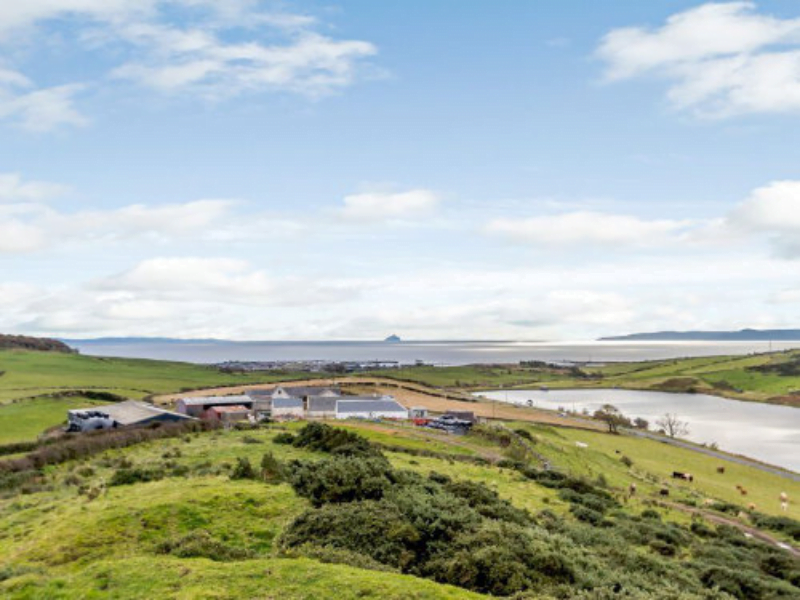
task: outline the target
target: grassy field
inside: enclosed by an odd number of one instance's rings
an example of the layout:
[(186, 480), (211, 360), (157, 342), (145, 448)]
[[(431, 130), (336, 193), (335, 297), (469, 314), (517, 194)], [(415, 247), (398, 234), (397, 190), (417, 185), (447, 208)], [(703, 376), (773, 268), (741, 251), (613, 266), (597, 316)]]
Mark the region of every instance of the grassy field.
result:
[(71, 354), (9, 350), (0, 350), (0, 444), (34, 439), (46, 429), (65, 422), (67, 409), (92, 406), (99, 402), (76, 396), (62, 396), (63, 394), (83, 391), (108, 392), (127, 398), (140, 399), (151, 395), (183, 390), (226, 385), (263, 383), (275, 381), (296, 379), (305, 375), (288, 373), (278, 374), (225, 374), (214, 368), (184, 363), (146, 360), (91, 357)]
[(85, 356), (74, 354), (0, 350), (0, 402), (12, 399), (38, 396), (72, 390), (90, 390), (107, 391), (132, 398), (141, 398), (152, 394), (174, 392), (186, 389), (287, 380), (300, 377), (291, 373), (228, 374), (211, 367), (186, 363), (133, 359), (122, 359)]
[(380, 375), (388, 378), (413, 382), (450, 390), (481, 390), (503, 388), (547, 387), (552, 388), (579, 388), (612, 387), (680, 392), (708, 393), (738, 399), (800, 406), (800, 375), (794, 373), (786, 375), (773, 371), (758, 370), (759, 367), (780, 365), (800, 361), (800, 350), (747, 356), (723, 356), (609, 364), (601, 366), (582, 367), (578, 370), (520, 365), (444, 367), (418, 367), (381, 371)]
[(76, 408), (83, 408), (105, 404), (99, 401), (80, 397), (67, 397), (65, 398), (39, 398), (9, 402), (0, 406), (0, 445), (18, 442), (33, 440), (44, 431), (50, 428), (64, 423), (66, 419), (66, 411)]
[[(286, 484), (270, 485), (255, 481), (233, 481), (227, 476), (237, 458), (247, 458), (255, 465), (266, 450), (283, 461), (318, 458), (320, 454), (270, 441), (287, 426), (267, 429), (199, 433), (142, 444), (46, 468), (42, 488), (23, 495), (7, 494), (0, 502), (0, 596), (7, 598), (288, 598), (292, 599), (343, 598), (425, 599), (478, 598), (478, 594), (405, 575), (367, 570), (278, 553), (276, 541), (287, 524), (310, 506)], [(751, 490), (747, 502), (756, 502), (761, 513), (781, 514), (776, 497), (783, 491), (800, 499), (800, 485), (748, 467), (727, 464), (724, 476), (717, 473), (715, 459), (646, 440), (513, 422), (508, 426), (530, 432), (534, 448), (559, 470), (600, 482), (631, 515), (656, 505), (661, 487), (670, 486), (670, 501), (702, 506), (707, 497), (743, 504), (734, 487), (737, 483)], [(385, 453), (395, 467), (425, 474), (434, 471), (458, 480), (481, 482), (518, 507), (534, 513), (545, 509), (570, 520), (569, 506), (555, 490), (538, 485), (510, 469), (462, 460), (492, 454), (501, 457), (508, 452), (481, 433), (451, 438), (398, 425), (351, 422), (343, 425), (380, 445), (399, 448)], [(163, 547), (200, 530), (227, 548), (248, 554), (226, 560), (164, 554)], [(119, 467), (167, 468), (179, 473), (157, 481), (105, 488)], [(687, 525), (692, 521), (686, 513), (663, 506), (657, 509), (664, 521)], [(673, 469), (691, 470), (695, 483), (676, 483), (669, 476)], [(637, 483), (638, 494), (629, 500), (625, 493), (631, 481)], [(84, 491), (98, 486), (106, 491), (92, 499)], [(795, 502), (787, 516), (800, 518)], [(621, 456), (632, 458), (632, 467), (622, 463)], [(302, 424), (291, 424), (287, 430), (296, 432)]]

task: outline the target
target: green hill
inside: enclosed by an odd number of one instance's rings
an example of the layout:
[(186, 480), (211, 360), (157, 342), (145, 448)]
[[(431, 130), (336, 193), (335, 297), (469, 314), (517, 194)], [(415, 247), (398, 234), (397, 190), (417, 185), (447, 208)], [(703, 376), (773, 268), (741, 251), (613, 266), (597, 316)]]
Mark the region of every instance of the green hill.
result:
[[(388, 423), (346, 423), (343, 429), (353, 435), (306, 436), (303, 445), (275, 442), (288, 431), (284, 426), (242, 431), (190, 432), (95, 453), (84, 447), (79, 457), (28, 471), (10, 471), (8, 460), (0, 464), (0, 596), (11, 598), (476, 598), (489, 589), (527, 589), (530, 598), (611, 598), (621, 588), (628, 598), (794, 598), (800, 589), (800, 563), (783, 550), (746, 537), (738, 527), (793, 544), (800, 536), (796, 505), (784, 516), (776, 499), (781, 490), (800, 498), (800, 484), (739, 465), (727, 465), (726, 473), (718, 474), (714, 459), (654, 442), (606, 434), (518, 424), (485, 428), (459, 439)], [(292, 483), (265, 484), (258, 471), (264, 454), (272, 453)], [(389, 460), (366, 480), (350, 479), (347, 465), (368, 464), (379, 451)], [(678, 482), (669, 476), (674, 468), (693, 470), (695, 483)], [(365, 518), (373, 504), (388, 515), (374, 522)], [(423, 547), (440, 554), (417, 568)], [(318, 469), (328, 463), (339, 472), (335, 481)], [(438, 545), (416, 546), (419, 536), (431, 535)], [(297, 545), (310, 523), (316, 523), (308, 543)], [(541, 470), (543, 459), (556, 468), (557, 478)], [(381, 554), (380, 547), (407, 548), (399, 554)], [(254, 466), (254, 480), (241, 467), (241, 459)], [(337, 534), (337, 519), (356, 519)], [(751, 494), (744, 500), (734, 486), (746, 486)], [(637, 483), (636, 495), (627, 496), (630, 483)], [(758, 510), (748, 510), (744, 502), (757, 502)], [(498, 528), (507, 532), (500, 539), (491, 533)], [(301, 424), (287, 427), (297, 437)]]

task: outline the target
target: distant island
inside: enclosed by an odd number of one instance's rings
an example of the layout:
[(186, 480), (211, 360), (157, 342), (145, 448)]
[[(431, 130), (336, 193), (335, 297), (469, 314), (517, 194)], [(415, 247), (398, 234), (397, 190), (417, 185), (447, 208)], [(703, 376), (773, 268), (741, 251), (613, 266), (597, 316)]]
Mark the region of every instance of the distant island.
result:
[(400, 337), (394, 334), (385, 338), (384, 342), (395, 343), (401, 342), (402, 341)]
[(800, 329), (771, 329), (765, 330), (744, 329), (737, 331), (668, 331), (632, 334), (599, 338), (599, 341), (796, 341), (800, 340)]

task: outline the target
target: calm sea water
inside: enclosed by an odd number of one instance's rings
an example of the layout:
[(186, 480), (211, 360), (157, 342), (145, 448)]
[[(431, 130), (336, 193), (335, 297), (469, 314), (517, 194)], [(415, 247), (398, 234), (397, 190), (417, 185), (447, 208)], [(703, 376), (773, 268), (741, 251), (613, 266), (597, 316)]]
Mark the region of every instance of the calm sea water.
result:
[(202, 363), (215, 363), (230, 360), (258, 361), (293, 360), (320, 360), (343, 361), (391, 360), (409, 364), (419, 360), (440, 365), (460, 365), (476, 363), (513, 363), (523, 360), (597, 362), (659, 359), (726, 354), (747, 354), (800, 347), (800, 342), (704, 342), (594, 342), (550, 343), (526, 342), (410, 342), (395, 343), (375, 342), (222, 342), (126, 341), (99, 341), (69, 342), (83, 353), (89, 355), (160, 359)]
[(620, 390), (518, 390), (483, 392), (479, 395), (497, 400), (526, 405), (531, 404), (539, 408), (593, 411), (608, 403), (618, 407), (627, 417), (643, 417), (653, 425), (656, 419), (667, 412), (676, 414), (689, 424), (690, 433), (685, 438), (698, 443), (717, 443), (720, 449), (800, 472), (800, 409), (788, 407), (730, 400), (708, 395)]

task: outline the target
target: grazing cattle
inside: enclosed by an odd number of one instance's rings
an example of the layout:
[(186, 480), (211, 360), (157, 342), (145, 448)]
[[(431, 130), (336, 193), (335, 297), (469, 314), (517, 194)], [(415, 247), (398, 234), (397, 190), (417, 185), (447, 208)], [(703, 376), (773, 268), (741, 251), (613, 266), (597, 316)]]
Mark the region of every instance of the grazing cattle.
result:
[(659, 494), (662, 496), (669, 496), (669, 490), (665, 488), (663, 488), (659, 490)]
[(718, 466), (717, 469), (716, 468), (718, 474), (724, 474), (725, 472), (725, 467), (723, 466)]
[(621, 454), (621, 451), (618, 449), (616, 449), (615, 452), (617, 454)]
[(756, 510), (756, 504), (754, 503), (749, 503), (748, 506), (748, 510), (752, 511)]
[(779, 497), (781, 505), (781, 509), (785, 512), (788, 510), (788, 506), (789, 502), (788, 494), (785, 492), (781, 492), (781, 493)]
[(693, 482), (693, 475), (689, 473), (675, 471), (672, 473), (672, 477), (678, 479), (682, 479), (691, 482)]
[(634, 496), (636, 492), (637, 488), (637, 487), (634, 481), (629, 486), (629, 496)]
[(739, 488), (740, 495), (745, 496), (749, 493), (748, 492), (745, 488), (741, 487), (742, 488)]

